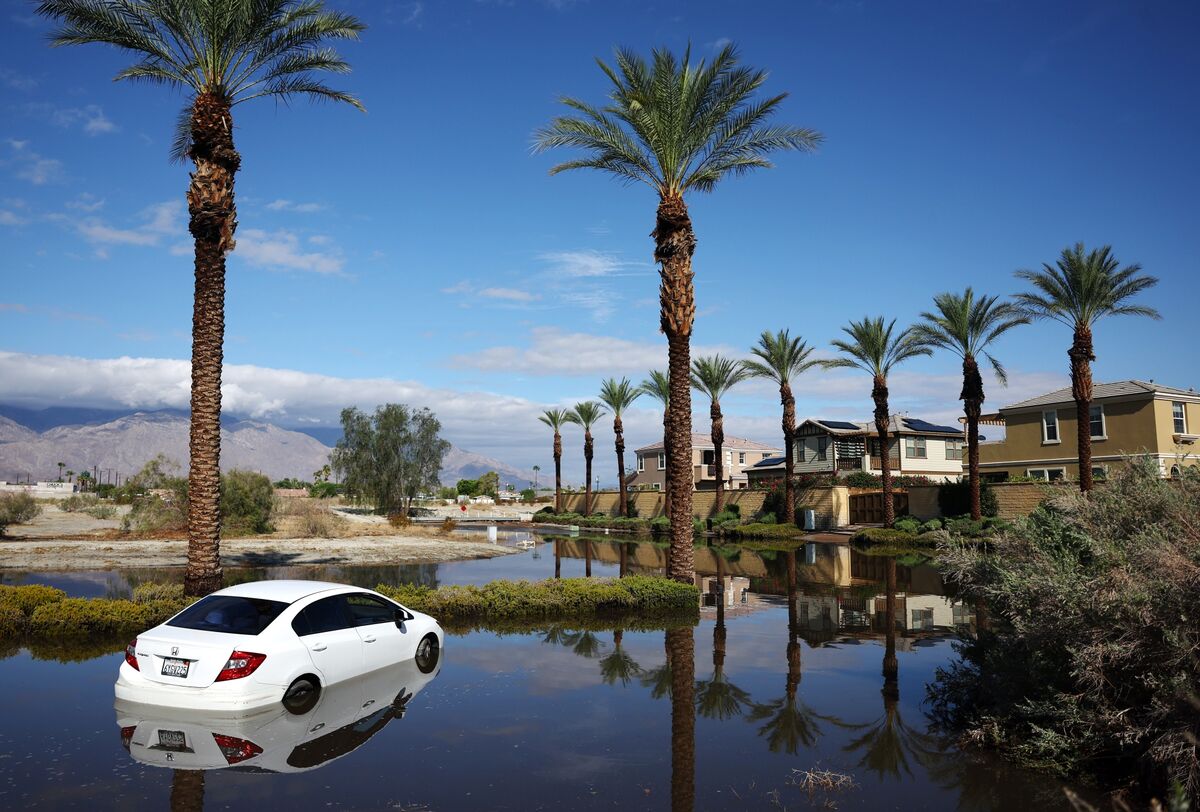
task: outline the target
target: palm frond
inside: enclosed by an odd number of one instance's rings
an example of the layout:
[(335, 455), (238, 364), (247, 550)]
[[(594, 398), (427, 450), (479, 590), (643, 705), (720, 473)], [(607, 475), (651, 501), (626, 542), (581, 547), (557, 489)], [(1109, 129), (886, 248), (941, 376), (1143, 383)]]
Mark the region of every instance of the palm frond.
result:
[(932, 354), (931, 348), (924, 340), (922, 332), (910, 327), (895, 333), (895, 319), (885, 324), (884, 317), (866, 317), (859, 321), (852, 321), (849, 326), (842, 328), (850, 340), (836, 339), (831, 342), (832, 346), (841, 353), (842, 357), (822, 362), (825, 368), (856, 367), (876, 377), (886, 378), (894, 367), (911, 358)]
[(750, 351), (754, 358), (744, 361), (743, 364), (751, 376), (769, 379), (781, 385), (788, 384), (794, 378), (820, 363), (810, 358), (814, 350), (800, 337), (792, 337), (789, 330), (785, 329), (777, 332), (763, 331), (757, 344)]
[(669, 406), (670, 396), (669, 376), (661, 370), (650, 370), (646, 379), (643, 380), (639, 387), (642, 392), (656, 399), (663, 405), (664, 409)]
[(1127, 315), (1160, 318), (1156, 309), (1146, 306), (1129, 304), (1131, 298), (1157, 284), (1157, 278), (1141, 274), (1141, 265), (1134, 264), (1121, 268), (1109, 245), (1087, 252), (1082, 242), (1063, 250), (1055, 265), (1046, 264), (1039, 270), (1018, 270), (1015, 275), (1032, 286), (1033, 290), (1016, 294), (1015, 300), (1025, 315), (1032, 319), (1051, 319), (1071, 327), (1090, 326), (1104, 316)]
[(590, 431), (591, 427), (602, 417), (607, 414), (607, 410), (594, 401), (584, 401), (577, 404), (568, 414), (568, 420), (584, 427), (585, 431)]
[(567, 410), (556, 408), (546, 410), (537, 418), (545, 424), (553, 429), (555, 433), (559, 433), (564, 425), (570, 422), (574, 422), (571, 418), (571, 413)]
[(611, 411), (615, 417), (620, 417), (625, 410), (630, 407), (637, 398), (644, 394), (643, 390), (632, 385), (628, 378), (622, 378), (619, 382), (614, 378), (609, 378), (602, 382), (599, 398)]
[(691, 386), (709, 397), (710, 401), (719, 402), (733, 386), (751, 376), (751, 371), (740, 361), (717, 354), (712, 356), (703, 356), (693, 359), (691, 373)]

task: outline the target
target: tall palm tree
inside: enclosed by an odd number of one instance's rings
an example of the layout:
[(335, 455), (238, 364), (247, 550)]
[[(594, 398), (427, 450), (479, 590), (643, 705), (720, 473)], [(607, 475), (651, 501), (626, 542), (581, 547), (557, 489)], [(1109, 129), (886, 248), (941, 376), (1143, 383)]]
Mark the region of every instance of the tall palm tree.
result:
[(775, 333), (764, 331), (761, 335), (758, 344), (751, 348), (751, 352), (758, 360), (750, 360), (743, 362), (750, 375), (774, 381), (779, 387), (782, 410), (782, 426), (785, 449), (785, 491), (784, 522), (790, 525), (795, 523), (795, 486), (793, 464), (794, 455), (795, 401), (790, 382), (807, 370), (818, 365), (818, 361), (809, 359), (813, 351), (800, 336), (793, 338), (787, 329)]
[(924, 322), (915, 326), (914, 333), (922, 343), (934, 348), (949, 350), (962, 360), (963, 384), (960, 394), (967, 422), (968, 472), (971, 518), (977, 520), (982, 517), (981, 508), (979, 469), (979, 421), (985, 396), (977, 359), (982, 355), (989, 361), (999, 382), (1007, 386), (1007, 377), (1004, 367), (987, 349), (994, 340), (1015, 327), (1029, 323), (1031, 319), (1012, 303), (999, 301), (998, 297), (985, 295), (977, 297), (969, 286), (963, 294), (946, 292), (934, 296), (935, 312), (922, 312)]
[(724, 506), (723, 417), (720, 400), (734, 385), (750, 376), (751, 372), (741, 362), (719, 355), (696, 358), (692, 364), (692, 387), (710, 398), (711, 439), (714, 446), (715, 499), (714, 512), (720, 513)]
[(562, 448), (561, 428), (566, 424), (571, 422), (568, 410), (556, 408), (545, 410), (539, 420), (553, 429), (553, 455), (555, 467), (555, 514), (562, 514), (562, 491), (561, 472)]
[(1128, 303), (1135, 295), (1157, 284), (1157, 278), (1141, 274), (1141, 265), (1135, 263), (1121, 268), (1109, 245), (1086, 252), (1082, 242), (1064, 250), (1055, 265), (1044, 264), (1041, 270), (1018, 270), (1016, 276), (1030, 283), (1035, 291), (1016, 294), (1017, 302), (1031, 318), (1057, 321), (1073, 329), (1073, 342), (1069, 351), (1072, 389), (1077, 411), (1079, 485), (1082, 492), (1089, 492), (1093, 487), (1090, 417), (1093, 388), (1090, 363), (1095, 360), (1092, 327), (1101, 317), (1115, 315), (1133, 315), (1158, 319), (1161, 315), (1153, 308)]
[[(667, 462), (665, 471), (664, 496), (664, 515), (671, 516), (670, 499), (672, 480), (672, 468), (670, 464), (670, 450), (668, 445), (670, 409), (670, 385), (668, 375), (661, 370), (651, 369), (639, 386), (640, 391), (661, 403), (663, 408), (664, 444), (664, 455)], [(669, 563), (672, 548), (668, 548), (667, 554)], [(668, 573), (671, 566), (668, 562)]]
[(827, 368), (854, 367), (871, 374), (873, 381), (872, 396), (875, 406), (874, 417), (880, 448), (884, 525), (891, 526), (895, 519), (892, 489), (889, 436), (888, 376), (895, 366), (914, 357), (932, 354), (932, 350), (924, 344), (916, 331), (911, 327), (895, 333), (895, 319), (885, 325), (884, 318), (880, 317), (866, 317), (843, 328), (851, 341), (834, 339), (831, 343), (844, 357), (821, 362)]
[(601, 405), (593, 401), (585, 401), (576, 404), (575, 408), (568, 413), (567, 419), (582, 426), (584, 430), (585, 484), (585, 495), (583, 515), (590, 516), (592, 512), (592, 466), (594, 445), (591, 429), (596, 422), (608, 412)]
[(245, 0), (41, 0), (36, 12), (60, 24), (50, 39), (54, 46), (100, 43), (115, 46), (140, 60), (119, 72), (115, 78), (164, 84), (182, 91), (188, 103), (178, 120), (172, 155), (178, 160), (191, 159), (195, 166), (188, 191), (189, 230), (194, 239), (194, 300), (189, 454), (188, 549), (185, 592), (195, 597), (220, 586), (220, 424), (226, 254), (233, 250), (236, 221), (234, 178), (242, 160), (233, 145), (233, 106), (253, 99), (270, 98), (286, 101), (299, 96), (347, 103), (363, 109), (357, 98), (326, 86), (314, 74), (320, 71), (347, 73), (350, 66), (323, 42), (357, 38), (365, 26), (352, 16), (327, 11), (320, 0)]
[[(739, 65), (735, 48), (728, 44), (709, 62), (692, 63), (689, 48), (681, 60), (665, 49), (655, 50), (650, 61), (627, 49), (617, 49), (615, 69), (600, 60), (600, 67), (612, 84), (607, 105), (601, 108), (570, 97), (561, 101), (574, 112), (557, 118), (536, 134), (536, 150), (566, 147), (581, 150), (584, 155), (551, 168), (551, 174), (578, 169), (604, 170), (624, 182), (645, 182), (658, 195), (654, 257), (660, 265), (660, 326), (668, 341), (671, 402), (668, 411), (667, 459), (672, 481), (683, 483), (689, 476), (691, 440), (690, 341), (696, 311), (691, 258), (697, 243), (684, 197), (690, 192), (711, 192), (722, 178), (772, 166), (766, 156), (778, 150), (813, 150), (822, 139), (814, 130), (767, 124), (786, 94), (756, 99), (767, 72)], [(690, 583), (694, 577), (692, 490), (679, 487), (670, 502), (671, 543), (676, 549), (671, 558), (671, 577)]]
[(535, 464), (532, 468), (532, 470), (535, 475), (533, 485), (536, 494), (538, 482), (538, 476), (541, 470), (540, 466)]
[(612, 412), (618, 470), (620, 516), (628, 517), (627, 490), (624, 462), (624, 445), (622, 415), (643, 393), (642, 389), (633, 386), (627, 378), (623, 378), (618, 382), (614, 377), (603, 381), (599, 398)]

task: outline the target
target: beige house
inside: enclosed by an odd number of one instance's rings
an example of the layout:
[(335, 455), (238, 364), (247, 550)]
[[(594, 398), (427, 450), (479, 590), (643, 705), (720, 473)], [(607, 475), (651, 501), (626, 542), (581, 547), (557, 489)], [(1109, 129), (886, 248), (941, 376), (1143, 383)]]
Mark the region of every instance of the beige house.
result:
[[(781, 454), (781, 448), (726, 435), (723, 446), (725, 488), (730, 489), (745, 489), (748, 482), (746, 470), (765, 459)], [(662, 441), (636, 449), (636, 472), (627, 483), (630, 488), (648, 490), (662, 490), (666, 481), (666, 458)], [(714, 490), (716, 486), (715, 461), (715, 448), (709, 434), (692, 434), (692, 455), (691, 465), (695, 490)]]
[[(1164, 476), (1175, 475), (1182, 466), (1200, 464), (1200, 393), (1138, 380), (1094, 384), (1090, 421), (1093, 475), (1102, 478), (1113, 465), (1122, 465), (1130, 455), (1149, 456), (1156, 460)], [(1006, 436), (1003, 441), (980, 443), (980, 470), (984, 480), (1003, 481), (1017, 475), (1052, 480), (1079, 478), (1076, 406), (1069, 387), (1002, 408), (997, 415), (988, 415), (985, 421), (1005, 425)]]

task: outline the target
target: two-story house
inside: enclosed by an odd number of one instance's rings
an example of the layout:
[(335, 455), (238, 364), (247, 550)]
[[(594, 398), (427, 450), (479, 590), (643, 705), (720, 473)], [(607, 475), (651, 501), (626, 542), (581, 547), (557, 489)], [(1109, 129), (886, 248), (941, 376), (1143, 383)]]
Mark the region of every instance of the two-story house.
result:
[[(778, 447), (726, 435), (723, 445), (725, 488), (730, 489), (742, 489), (747, 487), (748, 480), (746, 470), (766, 458), (779, 455), (782, 450)], [(662, 490), (666, 481), (666, 460), (663, 441), (636, 449), (636, 473), (627, 482), (629, 488), (647, 490)], [(715, 461), (715, 447), (709, 434), (692, 434), (691, 466), (693, 473), (693, 482), (696, 490), (713, 490), (716, 486)]]
[[(1128, 380), (1094, 385), (1089, 424), (1092, 446), (1093, 476), (1104, 477), (1112, 466), (1122, 464), (1131, 454), (1155, 458), (1164, 477), (1176, 474), (1182, 466), (1200, 464), (1200, 392), (1159, 385), (1151, 381)], [(1028, 476), (1047, 480), (1078, 479), (1077, 408), (1068, 387), (1001, 408), (998, 415), (988, 415), (989, 422), (1003, 422), (1005, 440), (980, 444), (980, 470), (984, 480), (1003, 481), (1013, 476)]]

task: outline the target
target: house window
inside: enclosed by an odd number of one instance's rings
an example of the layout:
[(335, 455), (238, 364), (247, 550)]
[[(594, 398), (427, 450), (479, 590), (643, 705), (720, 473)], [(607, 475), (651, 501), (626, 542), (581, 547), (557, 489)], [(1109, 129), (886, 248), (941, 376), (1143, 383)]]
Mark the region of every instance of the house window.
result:
[(665, 452), (658, 452), (658, 470), (666, 470), (666, 457)]
[(1171, 478), (1179, 478), (1181, 475), (1181, 471), (1180, 466), (1177, 464), (1171, 466), (1170, 473)]
[(1042, 468), (1040, 469), (1027, 469), (1026, 475), (1032, 478), (1051, 482), (1065, 480), (1065, 468)]
[(905, 437), (905, 450), (907, 458), (918, 458), (923, 459), (927, 457), (926, 438), (922, 437)]
[(1043, 443), (1056, 443), (1060, 442), (1058, 426), (1057, 412), (1053, 410), (1042, 412), (1043, 438)]
[(1179, 434), (1187, 434), (1185, 406), (1183, 402), (1172, 402), (1172, 413), (1174, 433)]
[(739, 465), (745, 465), (746, 461), (746, 452), (738, 452), (738, 461)]
[(1102, 466), (1092, 466), (1092, 477), (1097, 480), (1105, 480), (1107, 477), (1107, 469)]
[(645, 471), (645, 456), (639, 455), (637, 459), (637, 469), (640, 473)]
[(710, 465), (710, 466), (715, 464), (715, 450), (703, 450), (701, 453), (701, 465)]
[(767, 459), (771, 457), (771, 453), (769, 452), (763, 452), (762, 455), (762, 459)]
[(1090, 409), (1090, 425), (1091, 437), (1094, 439), (1106, 439), (1105, 424), (1103, 404), (1093, 404)]
[(656, 483), (652, 483), (652, 489), (656, 491), (661, 490), (661, 483), (655, 482)]
[(820, 461), (826, 461), (827, 459), (828, 437), (822, 436), (817, 438), (817, 448), (816, 459)]
[(945, 442), (945, 459), (950, 460), (963, 460), (963, 441), (959, 440), (953, 440), (947, 439)]

